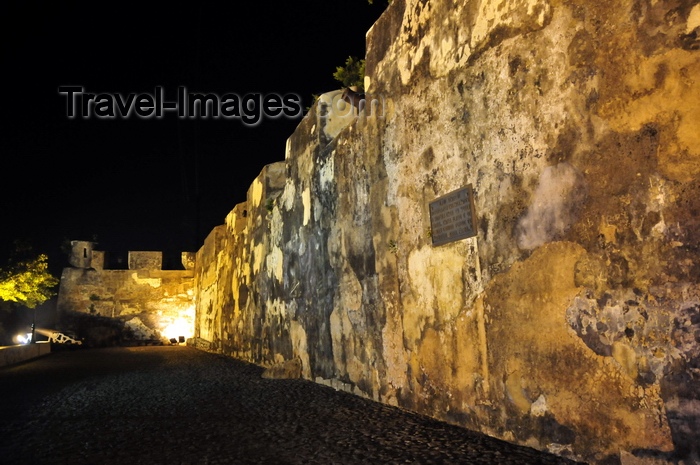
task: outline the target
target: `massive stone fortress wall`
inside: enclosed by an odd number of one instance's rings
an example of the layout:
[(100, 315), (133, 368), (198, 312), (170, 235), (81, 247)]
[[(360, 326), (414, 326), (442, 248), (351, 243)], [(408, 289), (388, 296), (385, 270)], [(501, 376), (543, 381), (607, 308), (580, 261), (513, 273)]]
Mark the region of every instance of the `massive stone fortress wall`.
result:
[[(298, 359), (303, 377), (379, 401), (400, 406), (514, 442), (597, 463), (698, 460), (700, 325), (700, 88), (700, 6), (697, 1), (489, 0), (394, 0), (367, 35), (366, 96), (382, 103), (382, 112), (341, 115), (333, 111), (339, 93), (325, 94), (288, 139), (285, 160), (265, 167), (249, 188), (246, 202), (237, 205), (197, 252), (194, 280), (196, 340), (209, 349), (267, 366)], [(473, 187), (476, 237), (433, 246), (429, 203), (467, 184)]]
[[(330, 110), (337, 94), (325, 94), (288, 139), (285, 161), (265, 167), (249, 189), (247, 201), (235, 207), (198, 253), (195, 281), (198, 291), (196, 333), (209, 348), (266, 366), (298, 358), (304, 377), (383, 402), (401, 406), (511, 441), (590, 461), (697, 458), (700, 378), (696, 370), (700, 354), (700, 255), (700, 83), (699, 2), (505, 0), (426, 1), (394, 0), (367, 35), (366, 96), (383, 102), (382, 114), (339, 117)], [(473, 186), (477, 236), (436, 247), (432, 245), (428, 204), (435, 198), (467, 185)]]

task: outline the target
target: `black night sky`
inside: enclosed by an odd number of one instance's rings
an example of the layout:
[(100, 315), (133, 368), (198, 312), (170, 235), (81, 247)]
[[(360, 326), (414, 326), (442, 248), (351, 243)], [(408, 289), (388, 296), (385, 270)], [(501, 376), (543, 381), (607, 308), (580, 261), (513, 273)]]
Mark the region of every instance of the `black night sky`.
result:
[(17, 239), (31, 242), (36, 252), (48, 253), (51, 270), (58, 274), (67, 263), (60, 244), (70, 240), (93, 240), (114, 259), (131, 250), (163, 250), (165, 268), (177, 268), (181, 250), (196, 251), (212, 228), (223, 223), (227, 213), (245, 198), (246, 190), (265, 164), (284, 160), (285, 143), (302, 118), (265, 118), (253, 128), (238, 119), (180, 118), (174, 113), (165, 113), (162, 118), (117, 117), (112, 119), (67, 117), (67, 97), (58, 93), (59, 86), (81, 86), (89, 93), (152, 94), (159, 85), (166, 101), (174, 101), (180, 85), (190, 92), (221, 94), (295, 94), (301, 97), (303, 114), (313, 95), (340, 88), (332, 73), (350, 56), (365, 57), (365, 35), (387, 5), (379, 1), (371, 5), (365, 0), (309, 0), (294, 2), (163, 3), (159, 2), (4, 2), (2, 9), (2, 135), (0, 142), (2, 185), (0, 235), (0, 267)]

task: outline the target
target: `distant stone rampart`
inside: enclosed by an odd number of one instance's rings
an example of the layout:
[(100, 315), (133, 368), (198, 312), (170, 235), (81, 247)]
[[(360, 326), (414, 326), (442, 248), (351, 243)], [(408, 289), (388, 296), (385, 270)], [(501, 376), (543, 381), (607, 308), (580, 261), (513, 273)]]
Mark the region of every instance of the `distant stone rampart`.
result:
[(73, 312), (114, 319), (122, 322), (129, 338), (136, 342), (167, 342), (172, 338), (185, 340), (193, 335), (194, 319), (194, 293), (193, 282), (195, 253), (182, 253), (183, 270), (162, 270), (162, 251), (129, 251), (128, 270), (104, 269), (105, 251), (94, 250), (94, 243), (87, 241), (73, 241), (71, 255), (69, 261), (72, 266), (64, 269), (61, 276), (57, 306), (60, 315)]

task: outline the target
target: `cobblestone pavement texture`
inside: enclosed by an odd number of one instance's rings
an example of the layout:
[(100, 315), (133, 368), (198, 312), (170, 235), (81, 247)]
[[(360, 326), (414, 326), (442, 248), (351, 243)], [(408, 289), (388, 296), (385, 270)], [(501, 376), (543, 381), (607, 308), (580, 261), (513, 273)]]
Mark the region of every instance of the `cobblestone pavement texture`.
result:
[(278, 380), (261, 378), (263, 368), (231, 358), (201, 351), (185, 346), (85, 349), (57, 352), (33, 361), (0, 369), (0, 463), (9, 465), (24, 464), (150, 464), (546, 464), (575, 464), (561, 457), (518, 446), (420, 415), (378, 403), (305, 380)]

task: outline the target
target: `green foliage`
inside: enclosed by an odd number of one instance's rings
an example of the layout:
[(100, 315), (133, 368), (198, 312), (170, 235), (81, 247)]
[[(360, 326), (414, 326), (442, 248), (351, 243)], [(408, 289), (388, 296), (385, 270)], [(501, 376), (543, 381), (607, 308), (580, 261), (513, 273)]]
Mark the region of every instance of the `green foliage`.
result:
[(0, 269), (0, 299), (9, 302), (15, 302), (30, 308), (35, 308), (56, 294), (53, 290), (60, 281), (48, 272), (48, 256), (41, 254), (33, 258), (10, 263), (6, 269)]
[(346, 59), (345, 66), (341, 66), (337, 67), (335, 72), (333, 75), (334, 79), (339, 82), (345, 87), (351, 87), (356, 86), (360, 92), (364, 89), (365, 60), (350, 56)]
[(272, 212), (274, 208), (275, 202), (274, 204), (274, 199), (271, 197), (267, 199), (267, 201), (265, 207), (268, 212)]

